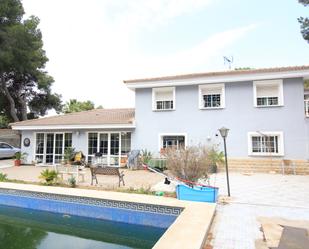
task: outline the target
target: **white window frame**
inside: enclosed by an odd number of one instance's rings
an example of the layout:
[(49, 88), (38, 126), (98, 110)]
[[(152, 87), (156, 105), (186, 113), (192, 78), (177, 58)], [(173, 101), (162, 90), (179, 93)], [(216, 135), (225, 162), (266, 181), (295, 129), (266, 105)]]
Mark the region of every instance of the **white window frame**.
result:
[[(93, 157), (93, 155), (89, 155), (89, 149), (88, 145), (89, 133), (93, 133), (96, 134), (97, 138), (97, 152), (99, 151), (100, 147), (99, 138), (100, 140), (100, 134), (107, 134), (108, 136), (108, 147), (107, 149), (108, 153), (107, 155), (103, 155), (107, 158), (107, 164), (110, 165), (111, 163), (111, 159), (114, 158), (118, 157), (118, 161), (120, 166), (121, 164), (121, 158), (126, 156), (126, 154), (122, 154), (121, 151), (121, 144), (122, 142), (121, 135), (123, 132), (127, 132), (131, 133), (131, 145), (129, 146), (132, 146), (132, 131), (122, 130), (124, 131), (87, 131), (86, 134), (86, 143), (87, 141), (86, 150), (86, 154), (85, 154), (87, 162), (89, 157)], [(111, 134), (113, 134), (114, 133), (118, 133), (119, 135), (119, 155), (115, 156), (111, 155)]]
[[(203, 110), (220, 109), (226, 108), (225, 107), (225, 84), (223, 83), (219, 83), (221, 84), (207, 84), (199, 85), (198, 90), (199, 100), (198, 98), (199, 104), (199, 109)], [(213, 88), (221, 88), (220, 106), (218, 107), (204, 107), (204, 100), (202, 95), (202, 91), (206, 89), (211, 89)]]
[[(158, 88), (152, 88), (152, 110), (155, 111), (171, 111), (176, 109), (176, 91), (175, 87), (162, 87)], [(169, 109), (157, 109), (156, 100), (156, 93), (162, 91), (172, 91), (173, 93), (173, 100), (172, 98), (173, 104), (173, 108)]]
[[(36, 156), (39, 155), (39, 156), (43, 156), (43, 162), (38, 164), (41, 165), (51, 165), (55, 164), (55, 156), (62, 156), (63, 159), (65, 147), (65, 134), (67, 133), (71, 133), (72, 135), (72, 147), (73, 145), (73, 132), (71, 131), (64, 132), (52, 131), (41, 131), (43, 132), (38, 131), (33, 133), (34, 135), (34, 147), (33, 149), (34, 161), (36, 160)], [(47, 163), (46, 164), (46, 160), (47, 140), (47, 134), (53, 134), (54, 139), (53, 144), (53, 164)], [(38, 154), (36, 153), (37, 143), (36, 138), (38, 133), (44, 134), (44, 147), (43, 154)], [(56, 134), (61, 134), (63, 135), (62, 142), (62, 155), (58, 154), (55, 154), (55, 142)]]
[[(253, 81), (253, 101), (254, 107), (261, 108), (265, 108), (282, 106), (284, 105), (284, 101), (283, 86), (283, 80), (281, 79), (278, 79), (274, 80), (267, 80), (257, 81)], [(267, 86), (269, 85), (278, 85), (279, 91), (278, 93), (278, 105), (258, 105), (257, 102), (257, 87), (260, 86)], [(277, 96), (264, 96), (267, 97), (277, 97)]]
[(163, 137), (166, 136), (184, 136), (185, 140), (185, 149), (188, 145), (188, 138), (187, 133), (159, 133), (158, 138), (158, 151), (160, 151), (163, 146)]
[[(278, 157), (284, 156), (284, 135), (282, 131), (258, 131), (254, 132), (248, 132), (248, 155), (251, 156), (265, 156), (269, 157), (274, 156), (280, 156)], [(255, 136), (261, 136), (259, 137), (268, 136), (278, 136), (278, 153), (270, 152), (253, 152), (252, 149), (252, 137), (254, 137)]]

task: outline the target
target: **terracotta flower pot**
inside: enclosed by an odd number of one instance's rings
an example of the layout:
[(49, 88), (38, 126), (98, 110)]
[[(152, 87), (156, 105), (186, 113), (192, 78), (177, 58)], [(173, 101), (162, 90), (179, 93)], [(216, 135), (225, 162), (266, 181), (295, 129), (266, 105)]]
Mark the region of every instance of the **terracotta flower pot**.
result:
[(21, 164), (21, 160), (17, 159), (14, 160), (14, 165), (16, 166), (20, 166)]

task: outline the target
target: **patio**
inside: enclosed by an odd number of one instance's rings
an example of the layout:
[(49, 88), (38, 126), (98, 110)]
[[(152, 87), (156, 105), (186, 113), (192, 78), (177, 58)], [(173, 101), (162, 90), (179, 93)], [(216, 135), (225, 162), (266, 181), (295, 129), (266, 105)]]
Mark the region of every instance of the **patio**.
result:
[[(124, 175), (125, 186), (121, 186), (122, 189), (127, 189), (132, 188), (137, 189), (142, 188), (147, 189), (151, 187), (164, 180), (162, 176), (148, 171), (142, 170), (134, 170), (122, 169), (119, 171), (124, 171), (125, 177)], [(38, 182), (42, 181), (39, 178), (41, 172), (45, 169), (54, 169), (54, 167), (27, 166), (26, 166), (17, 167), (0, 168), (0, 172), (6, 174), (9, 179), (13, 179), (26, 181), (31, 182)], [(97, 188), (108, 189), (114, 189), (118, 188), (118, 176), (98, 175), (98, 184), (93, 186)], [(85, 181), (83, 182), (79, 181), (78, 186), (91, 187), (91, 174), (89, 169), (87, 167), (85, 175)], [(64, 178), (64, 182), (67, 182), (68, 176), (67, 174)], [(9, 163), (12, 165), (13, 161)]]
[[(260, 247), (258, 243), (263, 239), (263, 234), (260, 230), (261, 224), (259, 220), (260, 217), (276, 217), (291, 220), (309, 221), (309, 175), (303, 175), (260, 174), (253, 174), (247, 175), (239, 173), (230, 173), (231, 198), (221, 197), (216, 209), (216, 213), (211, 230), (212, 238), (208, 243), (207, 249), (258, 249), (267, 247)], [(211, 182), (220, 188), (219, 195), (227, 196), (225, 173), (220, 173), (212, 176)]]

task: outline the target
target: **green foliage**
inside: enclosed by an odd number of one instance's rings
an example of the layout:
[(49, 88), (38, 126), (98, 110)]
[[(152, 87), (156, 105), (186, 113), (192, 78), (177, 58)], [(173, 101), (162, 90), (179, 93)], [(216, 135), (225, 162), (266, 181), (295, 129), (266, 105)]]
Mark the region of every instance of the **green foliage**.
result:
[(8, 123), (9, 125), (10, 121), (8, 117), (6, 115), (2, 114), (1, 116), (0, 114), (0, 129), (3, 128), (8, 128)]
[(94, 103), (88, 100), (89, 101), (79, 101), (76, 99), (72, 99), (68, 101), (70, 102), (66, 102), (65, 106), (63, 108), (63, 112), (66, 113), (70, 113), (84, 111), (95, 109)]
[(16, 152), (13, 158), (13, 159), (20, 160), (24, 160), (28, 154), (26, 153)]
[(76, 186), (76, 180), (74, 176), (71, 176), (68, 180), (69, 186), (73, 188), (77, 187)]
[(246, 67), (239, 67), (234, 69), (235, 70), (250, 70), (254, 68)]
[(209, 173), (215, 173), (217, 172), (217, 168), (218, 164), (220, 164), (224, 163), (224, 153), (221, 151), (219, 151), (215, 148), (217, 147), (214, 147), (210, 149), (208, 153), (209, 167)]
[(162, 171), (166, 170), (167, 169), (166, 162), (167, 162), (166, 159), (160, 158), (153, 158), (155, 159), (151, 159), (148, 164), (150, 167), (158, 169)]
[(40, 179), (44, 180), (44, 184), (48, 185), (52, 185), (56, 184), (58, 179), (58, 175), (57, 171), (53, 170), (46, 169), (42, 171), (39, 177)]
[[(304, 39), (309, 43), (309, 18), (307, 17), (301, 17), (299, 18), (298, 19), (299, 24), (300, 22), (301, 33)], [(303, 4), (305, 7), (309, 6), (309, 0), (299, 0), (299, 3)]]
[(145, 149), (141, 151), (141, 160), (143, 164), (148, 164), (149, 162), (152, 158), (152, 153), (146, 149)]
[(54, 94), (50, 91), (54, 79), (44, 70), (45, 65), (48, 60), (44, 51), (41, 31), (38, 29), (39, 21), (38, 17), (32, 16), (27, 19), (23, 19), (24, 11), (20, 0), (2, 0), (0, 3), (0, 68), (0, 113), (2, 113), (9, 119), (13, 121), (25, 120), (29, 118), (36, 118), (40, 115), (45, 115), (48, 109), (52, 109), (59, 110), (61, 105), (60, 95)]
[(65, 149), (64, 152), (64, 161), (65, 163), (69, 163), (71, 161), (75, 154), (75, 148), (69, 147)]
[(8, 180), (7, 176), (8, 175), (0, 172), (0, 182), (4, 182)]
[(305, 89), (309, 89), (309, 80), (305, 80), (304, 83), (304, 87)]

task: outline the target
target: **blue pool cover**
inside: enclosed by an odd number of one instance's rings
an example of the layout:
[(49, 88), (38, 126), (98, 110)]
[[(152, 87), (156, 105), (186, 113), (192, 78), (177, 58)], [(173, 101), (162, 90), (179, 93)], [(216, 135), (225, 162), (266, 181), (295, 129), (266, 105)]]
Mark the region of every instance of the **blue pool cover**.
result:
[(182, 184), (178, 184), (180, 185), (177, 185), (176, 190), (177, 198), (181, 200), (195, 201), (215, 203), (217, 201), (218, 193), (218, 188), (214, 187), (202, 187), (198, 186), (190, 187), (186, 185)]

